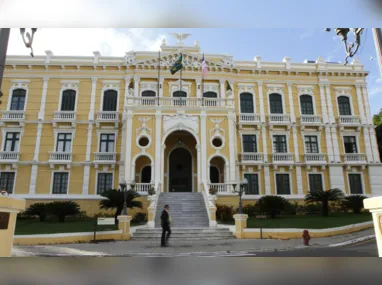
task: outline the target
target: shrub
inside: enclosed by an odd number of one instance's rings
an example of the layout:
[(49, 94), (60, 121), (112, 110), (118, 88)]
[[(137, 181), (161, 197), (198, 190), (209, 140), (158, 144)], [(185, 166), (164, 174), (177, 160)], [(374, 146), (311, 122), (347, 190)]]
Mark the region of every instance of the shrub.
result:
[(322, 209), (322, 208), (319, 204), (315, 203), (313, 204), (308, 204), (304, 206), (305, 210), (305, 213), (308, 214), (320, 214)]
[(216, 204), (216, 208), (217, 208), (216, 212), (216, 216), (217, 220), (224, 222), (234, 221), (233, 220), (233, 209), (232, 205), (230, 208), (229, 206)]
[(49, 204), (45, 203), (34, 203), (28, 207), (24, 213), (25, 216), (34, 217), (34, 216), (38, 216), (40, 221), (44, 221), (46, 219), (48, 212), (47, 205)]
[(287, 206), (288, 208), (287, 204), (289, 203), (285, 198), (278, 196), (272, 196), (269, 195), (261, 197), (256, 204), (259, 208), (262, 213), (270, 214), (271, 218), (276, 218), (276, 215), (281, 213)]
[(323, 216), (328, 216), (329, 210), (329, 202), (332, 201), (340, 201), (344, 198), (344, 194), (343, 193), (340, 189), (336, 188), (335, 189), (323, 190), (312, 191), (308, 193), (305, 197), (306, 204), (307, 203), (317, 203), (315, 202), (321, 203), (321, 212)]
[(345, 199), (342, 203), (343, 206), (347, 209), (349, 209), (353, 211), (353, 213), (358, 214), (360, 213), (363, 208), (363, 200), (367, 198), (366, 196), (360, 195), (352, 195), (345, 197)]
[(71, 201), (57, 201), (49, 203), (47, 205), (48, 212), (57, 217), (58, 217), (60, 223), (64, 222), (66, 216), (75, 215), (76, 215), (80, 213), (80, 209), (79, 205), (75, 202)]
[(297, 210), (298, 206), (298, 203), (297, 202), (293, 202), (293, 203), (288, 201), (285, 205), (284, 208), (281, 213), (287, 215), (296, 215)]
[(254, 204), (247, 204), (247, 205), (243, 207), (243, 213), (248, 215), (249, 217), (256, 216), (260, 211), (259, 212), (259, 207)]
[(217, 193), (217, 189), (214, 187), (210, 187), (209, 190), (209, 194), (212, 195), (216, 195)]
[(147, 214), (142, 212), (140, 212), (136, 213), (136, 214), (132, 220), (133, 223), (135, 223), (139, 224), (147, 222)]
[(148, 195), (153, 196), (151, 195), (155, 195), (156, 192), (155, 191), (154, 187), (151, 187), (148, 191)]

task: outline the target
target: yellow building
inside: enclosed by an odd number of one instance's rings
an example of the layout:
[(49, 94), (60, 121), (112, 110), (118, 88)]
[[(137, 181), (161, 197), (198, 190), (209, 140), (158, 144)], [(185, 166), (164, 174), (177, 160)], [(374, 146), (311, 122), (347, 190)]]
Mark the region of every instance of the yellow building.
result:
[[(347, 66), (326, 62), (320, 57), (315, 61), (296, 63), (286, 56), (281, 62), (265, 62), (258, 56), (248, 61), (236, 61), (231, 55), (205, 54), (208, 70), (206, 78), (202, 79), (201, 65), (202, 55), (198, 42), (194, 46), (168, 45), (166, 39), (161, 45), (160, 60), (158, 52), (129, 52), (123, 57), (106, 57), (97, 52), (91, 57), (56, 56), (49, 50), (45, 56), (8, 56), (4, 75), (1, 117), (0, 187), (17, 196), (26, 198), (29, 204), (35, 201), (65, 199), (77, 201), (88, 214), (98, 213), (99, 194), (107, 188), (117, 188), (120, 181), (136, 181), (136, 190), (145, 197), (149, 188), (153, 187), (160, 192), (202, 192), (206, 203), (237, 204), (237, 194), (233, 193), (232, 183), (248, 178), (249, 186), (244, 198), (246, 203), (253, 202), (263, 195), (281, 195), (289, 199), (302, 199), (307, 192), (319, 189), (339, 188), (348, 194), (382, 195), (382, 170), (371, 115), (365, 78), (368, 73), (357, 60)], [(184, 69), (172, 75), (169, 71), (182, 52)], [(207, 192), (211, 186), (218, 190), (218, 201), (213, 200)]]

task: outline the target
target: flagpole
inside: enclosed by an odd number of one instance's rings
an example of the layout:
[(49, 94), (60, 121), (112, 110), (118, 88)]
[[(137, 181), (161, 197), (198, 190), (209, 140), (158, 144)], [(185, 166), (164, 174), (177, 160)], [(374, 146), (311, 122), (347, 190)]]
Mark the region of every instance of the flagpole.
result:
[(160, 69), (161, 69), (160, 65), (161, 61), (160, 56), (160, 51), (159, 49), (158, 56), (159, 61), (158, 64), (158, 81), (157, 96), (157, 104), (159, 107), (159, 101), (160, 85)]
[[(204, 106), (204, 81), (203, 70), (203, 66), (202, 67), (202, 106)], [(204, 55), (203, 53), (202, 66), (203, 64), (204, 56)]]
[[(183, 67), (182, 60), (183, 62), (182, 54), (181, 52), (181, 62), (180, 77), (180, 94), (183, 94), (181, 93), (182, 91), (182, 71)], [(182, 106), (182, 96), (180, 96), (180, 106)]]

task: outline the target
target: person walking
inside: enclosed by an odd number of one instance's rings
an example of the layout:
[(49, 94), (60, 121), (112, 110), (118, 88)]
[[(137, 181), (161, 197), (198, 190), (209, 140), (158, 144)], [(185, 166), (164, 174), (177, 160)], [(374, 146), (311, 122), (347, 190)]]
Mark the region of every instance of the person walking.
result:
[[(165, 205), (161, 215), (162, 237), (161, 235), (161, 247), (163, 247), (167, 246), (167, 244), (169, 237), (171, 233), (170, 224), (171, 219), (169, 213), (168, 214), (169, 206), (167, 205)], [(167, 235), (166, 237), (166, 233), (167, 231)]]

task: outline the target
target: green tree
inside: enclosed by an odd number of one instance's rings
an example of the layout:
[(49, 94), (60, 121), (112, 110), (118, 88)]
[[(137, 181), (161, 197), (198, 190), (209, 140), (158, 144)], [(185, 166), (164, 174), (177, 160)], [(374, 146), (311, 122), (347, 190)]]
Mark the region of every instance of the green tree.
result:
[(317, 203), (315, 202), (321, 203), (321, 212), (324, 217), (328, 216), (329, 212), (329, 201), (339, 201), (343, 199), (344, 198), (344, 194), (340, 189), (336, 188), (335, 189), (323, 190), (318, 190), (311, 192), (308, 193), (305, 197), (305, 202), (310, 203)]
[[(115, 216), (115, 224), (119, 224), (118, 223), (117, 217), (122, 213), (124, 201), (124, 195), (123, 191), (114, 189), (112, 189), (104, 192), (100, 195), (107, 198), (107, 200), (104, 200), (100, 201), (100, 209), (116, 209)], [(142, 203), (139, 201), (134, 200), (139, 197), (141, 196), (136, 192), (132, 190), (128, 190), (126, 194), (126, 200), (127, 208), (142, 208)]]
[(352, 213), (358, 214), (360, 213), (362, 208), (363, 208), (363, 200), (367, 198), (366, 196), (360, 195), (352, 195), (345, 197), (345, 200), (343, 201), (343, 205), (348, 209), (350, 209), (354, 212)]
[(66, 216), (75, 215), (79, 214), (80, 213), (80, 209), (79, 205), (75, 202), (71, 201), (56, 201), (47, 204), (47, 208), (49, 213), (57, 217), (58, 217), (60, 223), (64, 222)]
[(262, 197), (257, 201), (256, 205), (258, 208), (260, 212), (269, 214), (270, 215), (272, 219), (276, 218), (277, 214), (280, 214), (284, 209), (288, 208), (289, 204), (289, 203), (284, 197), (267, 195)]
[(373, 122), (376, 127), (375, 132), (376, 130), (376, 135), (377, 143), (379, 151), (380, 160), (382, 161), (382, 110), (381, 108), (379, 114), (374, 115), (373, 118)]
[(46, 203), (34, 203), (28, 207), (24, 213), (25, 215), (30, 216), (38, 216), (40, 221), (44, 221), (46, 217), (48, 212), (47, 205)]

